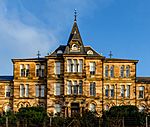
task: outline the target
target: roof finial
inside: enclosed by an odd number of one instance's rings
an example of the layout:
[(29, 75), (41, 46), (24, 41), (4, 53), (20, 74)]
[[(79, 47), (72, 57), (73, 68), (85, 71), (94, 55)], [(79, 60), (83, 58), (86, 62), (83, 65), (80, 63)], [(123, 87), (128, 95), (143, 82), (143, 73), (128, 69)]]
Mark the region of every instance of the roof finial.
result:
[(38, 57), (39, 58), (41, 54), (40, 55), (40, 51), (39, 50), (37, 55)]
[(111, 50), (109, 54), (109, 55), (111, 59), (113, 55)]
[(77, 15), (77, 11), (78, 10), (74, 9), (74, 21), (76, 21)]

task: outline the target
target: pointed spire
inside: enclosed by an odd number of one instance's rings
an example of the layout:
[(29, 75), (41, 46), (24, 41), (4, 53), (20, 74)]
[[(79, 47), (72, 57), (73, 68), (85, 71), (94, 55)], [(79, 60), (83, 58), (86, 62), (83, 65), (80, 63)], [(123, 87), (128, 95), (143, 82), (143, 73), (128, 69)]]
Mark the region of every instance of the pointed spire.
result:
[(77, 11), (78, 10), (74, 9), (74, 20), (76, 23), (77, 19), (76, 21), (77, 15)]
[(81, 39), (80, 33), (78, 27), (76, 20), (77, 21), (76, 17), (77, 19), (77, 12), (75, 8), (74, 13), (74, 23), (69, 37), (67, 45), (69, 45), (71, 41), (78, 41), (80, 44), (81, 45), (83, 46), (82, 37)]

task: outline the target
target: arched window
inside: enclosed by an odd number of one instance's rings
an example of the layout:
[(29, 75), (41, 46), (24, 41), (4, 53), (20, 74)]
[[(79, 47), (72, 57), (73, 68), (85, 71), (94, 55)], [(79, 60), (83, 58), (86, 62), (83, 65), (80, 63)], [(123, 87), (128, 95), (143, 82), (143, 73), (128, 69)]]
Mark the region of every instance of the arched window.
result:
[(110, 69), (110, 77), (113, 78), (114, 76), (114, 66), (112, 65)]
[(126, 66), (126, 77), (129, 77), (130, 75), (130, 66), (128, 66), (130, 65)]
[(97, 111), (96, 110), (96, 105), (92, 103), (89, 105), (89, 110), (93, 112)]
[(124, 66), (123, 64), (120, 68), (120, 77), (123, 78), (124, 76)]
[(105, 77), (108, 77), (108, 73), (109, 67), (107, 64), (105, 67)]

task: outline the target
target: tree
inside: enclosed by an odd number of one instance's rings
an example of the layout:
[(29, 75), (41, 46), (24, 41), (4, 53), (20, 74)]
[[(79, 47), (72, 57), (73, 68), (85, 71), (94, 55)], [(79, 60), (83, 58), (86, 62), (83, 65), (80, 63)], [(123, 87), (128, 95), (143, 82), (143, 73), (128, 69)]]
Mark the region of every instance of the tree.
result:
[(46, 111), (43, 107), (22, 107), (24, 108), (20, 108), (16, 115), (18, 120), (23, 124), (32, 125), (30, 126), (34, 125), (39, 126), (39, 127), (43, 125), (43, 120), (44, 122), (47, 118), (48, 117)]

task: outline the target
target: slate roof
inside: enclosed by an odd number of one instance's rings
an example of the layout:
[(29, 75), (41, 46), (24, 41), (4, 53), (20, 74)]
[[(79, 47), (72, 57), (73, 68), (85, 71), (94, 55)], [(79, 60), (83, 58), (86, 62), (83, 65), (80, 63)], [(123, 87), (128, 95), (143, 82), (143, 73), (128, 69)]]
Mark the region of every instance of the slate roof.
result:
[(14, 77), (12, 76), (0, 76), (0, 81), (13, 81)]
[(129, 59), (125, 59), (115, 58), (107, 58), (104, 60), (109, 61), (114, 61), (112, 62), (116, 61), (120, 61), (122, 62), (129, 61), (134, 62), (138, 62), (138, 60)]
[(15, 61), (43, 61), (47, 59), (43, 57), (39, 57), (41, 58), (20, 58), (22, 59), (18, 58), (12, 59), (13, 63)]
[(137, 83), (150, 83), (150, 77), (137, 77), (136, 79)]

